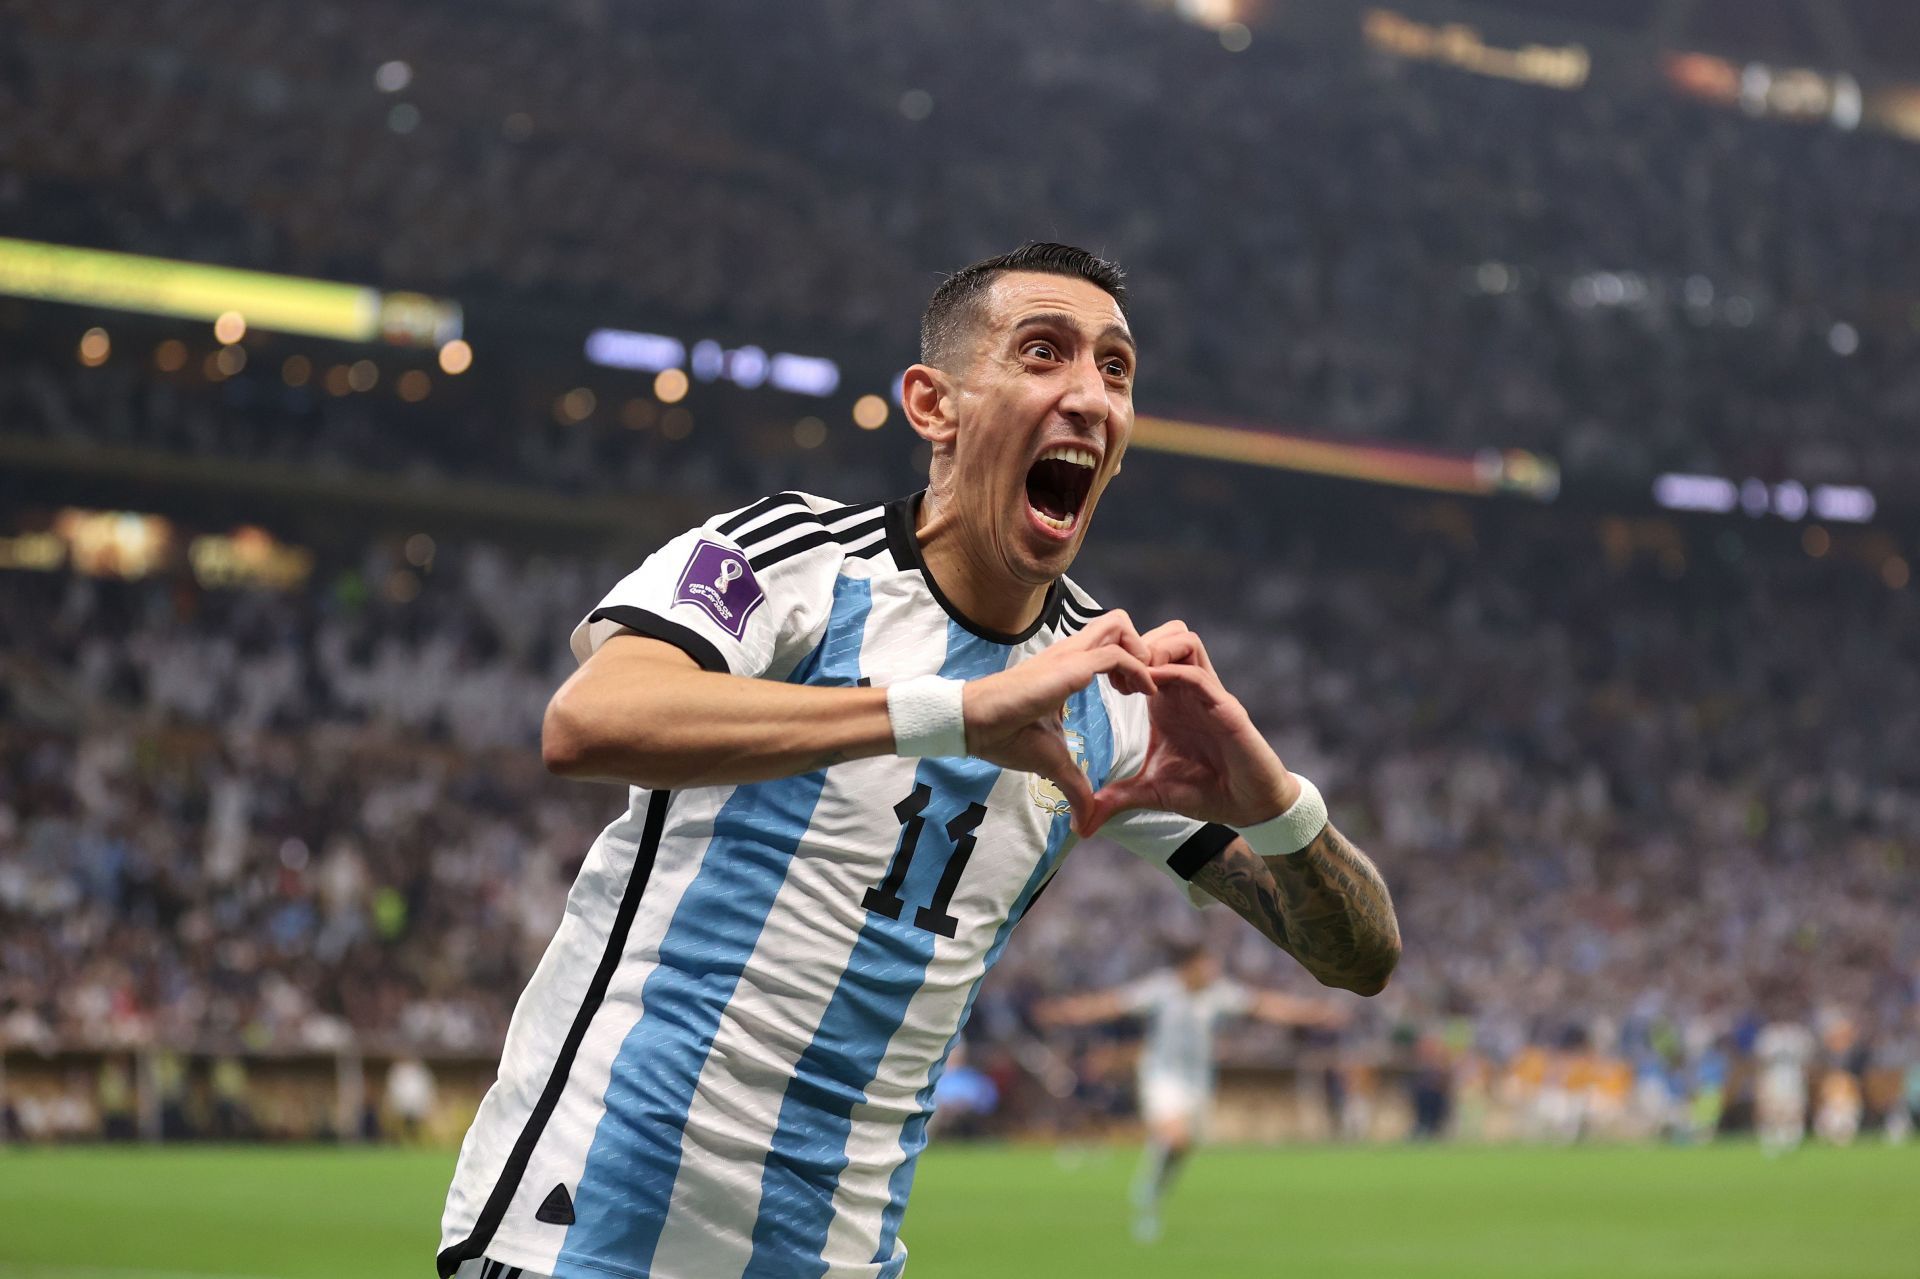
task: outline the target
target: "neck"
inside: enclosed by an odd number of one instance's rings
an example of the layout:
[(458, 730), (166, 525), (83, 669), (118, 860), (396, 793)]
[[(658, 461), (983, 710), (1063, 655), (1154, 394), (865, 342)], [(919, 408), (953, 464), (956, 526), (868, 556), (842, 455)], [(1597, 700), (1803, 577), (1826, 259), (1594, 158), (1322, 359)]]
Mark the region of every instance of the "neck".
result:
[(953, 606), (979, 627), (1012, 635), (1023, 633), (1041, 615), (1052, 583), (1030, 584), (1014, 578), (1002, 564), (994, 563), (988, 530), (971, 528), (955, 502), (930, 487), (919, 506), (915, 533), (926, 569)]

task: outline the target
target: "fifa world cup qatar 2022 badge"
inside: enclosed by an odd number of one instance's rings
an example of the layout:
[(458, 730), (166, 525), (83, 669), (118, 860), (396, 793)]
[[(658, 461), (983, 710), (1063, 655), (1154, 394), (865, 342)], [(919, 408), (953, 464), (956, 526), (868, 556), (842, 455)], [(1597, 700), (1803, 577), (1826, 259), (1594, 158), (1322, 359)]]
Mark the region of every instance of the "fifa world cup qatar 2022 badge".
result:
[[(1034, 804), (1049, 816), (1067, 815), (1070, 810), (1069, 801), (1056, 783), (1037, 773), (1029, 776), (1030, 795)], [(1079, 732), (1069, 729), (1063, 732), (1071, 757), (1083, 772), (1088, 769), (1084, 738)]]
[(700, 608), (736, 639), (742, 638), (750, 615), (764, 601), (764, 593), (744, 555), (736, 550), (702, 539), (696, 545), (676, 588), (675, 603), (688, 603)]

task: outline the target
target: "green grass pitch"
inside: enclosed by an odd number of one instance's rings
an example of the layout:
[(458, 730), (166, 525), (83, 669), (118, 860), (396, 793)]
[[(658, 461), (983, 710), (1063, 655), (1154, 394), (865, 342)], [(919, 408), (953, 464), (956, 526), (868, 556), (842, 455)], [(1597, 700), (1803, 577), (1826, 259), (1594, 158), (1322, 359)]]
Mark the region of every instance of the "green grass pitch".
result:
[[(1846, 1150), (1811, 1148), (1771, 1161), (1749, 1145), (1685, 1149), (1217, 1149), (1199, 1153), (1166, 1208), (1164, 1238), (1146, 1247), (1128, 1239), (1125, 1201), (1132, 1151), (936, 1146), (923, 1161), (905, 1229), (912, 1279), (1066, 1275), (1084, 1279), (1179, 1276), (1417, 1279), (1615, 1279), (1622, 1276), (1715, 1279), (1916, 1279), (1920, 1274), (1920, 1147), (1888, 1148), (1875, 1143)], [(304, 1149), (22, 1149), (0, 1150), (0, 1275), (8, 1279), (185, 1279), (203, 1276), (352, 1279), (430, 1276), (438, 1210), (453, 1156), (446, 1152)]]

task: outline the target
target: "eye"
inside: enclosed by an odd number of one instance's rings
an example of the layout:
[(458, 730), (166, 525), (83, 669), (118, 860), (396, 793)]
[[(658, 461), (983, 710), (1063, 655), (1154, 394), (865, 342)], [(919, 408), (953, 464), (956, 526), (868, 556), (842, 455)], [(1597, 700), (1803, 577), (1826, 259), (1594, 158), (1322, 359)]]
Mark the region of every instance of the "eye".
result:
[(1039, 359), (1051, 361), (1057, 358), (1057, 353), (1054, 347), (1050, 342), (1042, 341), (1036, 341), (1026, 344), (1025, 353)]
[(1117, 379), (1125, 380), (1131, 377), (1131, 368), (1125, 360), (1114, 356), (1106, 362), (1105, 368), (1108, 375)]

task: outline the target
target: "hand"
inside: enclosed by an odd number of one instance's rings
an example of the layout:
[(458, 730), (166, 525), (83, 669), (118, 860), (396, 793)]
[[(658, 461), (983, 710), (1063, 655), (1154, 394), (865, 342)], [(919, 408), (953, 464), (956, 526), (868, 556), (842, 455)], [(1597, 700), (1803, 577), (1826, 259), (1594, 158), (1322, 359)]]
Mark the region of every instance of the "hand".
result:
[(1223, 688), (1199, 636), (1175, 620), (1142, 637), (1151, 654), (1150, 675), (1158, 692), (1150, 705), (1151, 738), (1143, 765), (1134, 776), (1108, 783), (1095, 797), (1082, 834), (1091, 834), (1114, 815), (1135, 808), (1148, 808), (1240, 828), (1266, 821), (1286, 810), (1300, 795), (1300, 786), (1253, 724), (1243, 706)]
[(1095, 800), (1091, 785), (1069, 750), (1064, 733), (1065, 702), (1104, 674), (1123, 693), (1154, 694), (1156, 682), (1147, 668), (1151, 653), (1125, 612), (1104, 613), (1079, 633), (1002, 672), (966, 683), (962, 691), (968, 754), (1012, 770), (1038, 774), (1053, 782), (1070, 803), (1076, 827), (1086, 818)]

